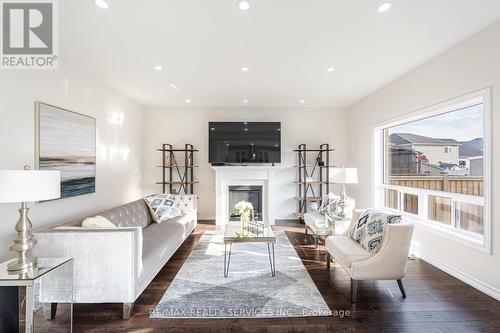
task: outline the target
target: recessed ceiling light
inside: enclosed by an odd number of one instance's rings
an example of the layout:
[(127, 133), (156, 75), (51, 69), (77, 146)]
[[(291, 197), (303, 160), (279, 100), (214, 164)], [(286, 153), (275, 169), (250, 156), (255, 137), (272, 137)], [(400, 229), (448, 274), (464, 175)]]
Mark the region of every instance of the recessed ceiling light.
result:
[(103, 0), (95, 0), (95, 4), (99, 7), (105, 9), (109, 8), (109, 6), (107, 2)]
[(246, 103), (250, 102), (246, 99), (245, 98), (242, 102), (246, 104)]
[(180, 89), (176, 86), (174, 84), (170, 84), (170, 88), (175, 91), (178, 92), (180, 92)]
[(386, 2), (379, 5), (378, 9), (378, 13), (379, 11), (380, 13), (388, 11), (392, 7), (392, 3), (390, 2)]
[(187, 103), (191, 103), (191, 99), (186, 99), (185, 102)]
[(248, 10), (250, 7), (250, 2), (247, 0), (240, 0), (238, 4), (239, 8), (244, 11)]
[(163, 69), (164, 68), (160, 65), (155, 65), (154, 68), (156, 71), (162, 71)]
[(331, 67), (327, 68), (327, 71), (330, 72), (334, 72), (335, 70), (335, 68), (334, 67)]
[(243, 129), (246, 131), (248, 131), (248, 128)]
[(244, 72), (248, 72), (249, 70), (249, 68), (244, 66), (242, 68), (241, 66), (241, 71)]
[(307, 101), (303, 99), (299, 101), (301, 104), (307, 103), (305, 102)]

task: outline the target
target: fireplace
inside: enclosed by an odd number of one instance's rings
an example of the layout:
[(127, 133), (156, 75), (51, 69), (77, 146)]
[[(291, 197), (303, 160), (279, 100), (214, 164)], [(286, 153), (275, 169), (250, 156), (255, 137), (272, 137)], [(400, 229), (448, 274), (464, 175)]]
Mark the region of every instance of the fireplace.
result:
[(228, 186), (228, 215), (230, 221), (239, 220), (239, 216), (237, 216), (233, 213), (235, 205), (239, 202), (242, 201), (250, 202), (254, 208), (254, 215), (255, 221), (263, 221), (263, 186), (259, 185), (236, 185), (234, 186)]
[[(275, 187), (276, 171), (277, 167), (260, 165), (249, 165), (247, 166), (211, 166), (215, 173), (215, 195), (216, 221), (216, 225), (224, 225), (229, 221), (236, 203), (241, 200), (250, 201), (254, 205), (257, 216), (265, 225), (275, 225)], [(234, 191), (233, 195), (233, 199), (229, 199), (230, 191), (230, 187), (236, 189), (240, 189), (244, 191)], [(254, 191), (260, 187), (260, 195)]]

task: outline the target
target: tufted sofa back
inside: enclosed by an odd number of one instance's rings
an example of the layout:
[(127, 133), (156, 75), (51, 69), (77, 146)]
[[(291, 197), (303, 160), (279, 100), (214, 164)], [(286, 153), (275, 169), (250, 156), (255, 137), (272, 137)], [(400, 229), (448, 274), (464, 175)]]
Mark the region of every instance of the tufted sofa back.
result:
[(139, 227), (144, 228), (151, 224), (153, 221), (148, 208), (143, 199), (142, 199), (129, 203), (123, 205), (109, 210), (99, 214), (97, 214), (104, 217), (110, 221), (118, 227)]

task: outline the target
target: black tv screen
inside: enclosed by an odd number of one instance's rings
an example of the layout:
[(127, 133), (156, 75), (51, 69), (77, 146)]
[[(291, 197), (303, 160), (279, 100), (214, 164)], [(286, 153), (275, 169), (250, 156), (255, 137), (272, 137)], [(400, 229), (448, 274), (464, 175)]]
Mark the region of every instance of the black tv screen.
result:
[(209, 163), (224, 164), (270, 163), (281, 163), (281, 122), (209, 122)]

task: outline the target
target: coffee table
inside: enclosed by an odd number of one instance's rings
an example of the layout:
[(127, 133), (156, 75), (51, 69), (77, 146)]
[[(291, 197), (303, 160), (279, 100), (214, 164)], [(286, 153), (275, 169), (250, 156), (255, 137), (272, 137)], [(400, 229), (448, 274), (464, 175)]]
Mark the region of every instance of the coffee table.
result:
[(224, 238), (224, 277), (227, 278), (229, 271), (229, 266), (231, 257), (232, 245), (235, 243), (267, 243), (268, 252), (271, 271), (272, 276), (275, 277), (275, 258), (274, 249), (276, 241), (276, 238), (270, 226), (265, 225), (259, 231), (243, 230), (240, 221), (230, 221), (225, 225)]

